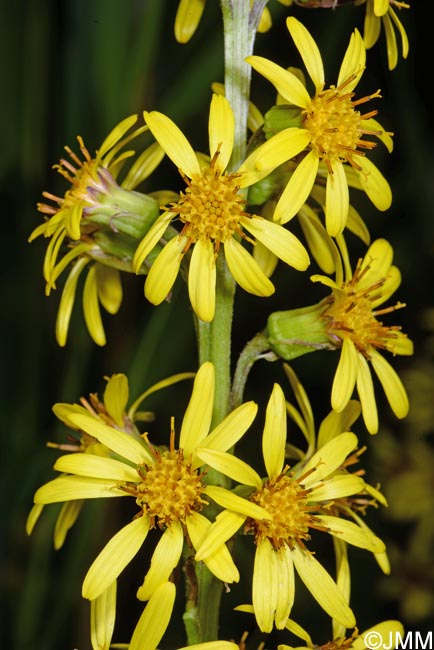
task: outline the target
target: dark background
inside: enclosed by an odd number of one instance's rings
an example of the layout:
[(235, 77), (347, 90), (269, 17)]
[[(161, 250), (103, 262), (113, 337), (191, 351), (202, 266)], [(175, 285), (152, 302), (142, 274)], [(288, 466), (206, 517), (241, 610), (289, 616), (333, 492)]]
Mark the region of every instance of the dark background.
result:
[[(89, 504), (60, 552), (51, 548), (55, 511), (46, 512), (30, 540), (25, 533), (25, 523), (35, 489), (52, 476), (51, 467), (57, 453), (45, 447), (47, 440), (60, 440), (65, 433), (50, 410), (54, 402), (71, 401), (104, 388), (103, 376), (118, 372), (128, 373), (132, 398), (166, 374), (196, 369), (195, 339), (183, 285), (178, 281), (172, 302), (155, 309), (143, 298), (143, 280), (134, 276), (124, 278), (124, 301), (118, 315), (105, 317), (108, 345), (101, 349), (92, 344), (83, 323), (79, 292), (66, 348), (60, 349), (55, 342), (54, 327), (60, 291), (45, 298), (42, 263), (46, 243), (40, 238), (30, 245), (26, 239), (42, 218), (35, 208), (43, 190), (63, 194), (66, 184), (50, 167), (58, 160), (66, 143), (73, 146), (79, 133), (93, 152), (113, 125), (132, 113), (155, 109), (168, 113), (182, 128), (197, 149), (206, 150), (206, 130), (211, 81), (223, 81), (221, 21), (217, 1), (209, 0), (201, 24), (191, 42), (181, 47), (172, 36), (177, 1), (107, 0), (3, 0), (0, 27), (0, 63), (2, 75), (0, 170), (2, 218), (2, 292), (1, 479), (0, 498), (2, 521), (0, 580), (1, 594), (0, 646), (16, 650), (67, 650), (88, 648), (88, 605), (79, 595), (84, 572), (112, 530), (118, 529), (116, 512), (106, 519), (101, 504)], [(434, 581), (432, 566), (432, 446), (434, 389), (433, 302), (434, 182), (433, 125), (428, 95), (432, 80), (432, 44), (427, 25), (427, 2), (413, 1), (411, 11), (399, 12), (410, 39), (410, 55), (392, 72), (387, 71), (384, 33), (368, 57), (368, 68), (360, 88), (366, 93), (382, 88), (379, 121), (396, 135), (393, 155), (376, 154), (393, 189), (394, 203), (386, 213), (379, 213), (361, 197), (355, 199), (369, 225), (372, 237), (384, 236), (392, 242), (403, 279), (397, 298), (408, 304), (397, 317), (416, 345), (412, 359), (395, 359), (395, 367), (402, 372), (414, 406), (407, 423), (398, 423), (391, 414), (377, 385), (383, 428), (371, 445), (379, 452), (367, 452), (368, 477), (389, 487), (391, 497), (401, 492), (394, 479), (410, 474), (410, 483), (405, 483), (403, 507), (388, 514), (375, 511), (370, 520), (395, 550), (392, 589), (384, 586), (379, 569), (366, 553), (350, 551), (355, 573), (352, 602), (362, 630), (387, 617), (400, 617), (408, 629), (432, 630)], [(326, 79), (334, 80), (352, 29), (363, 25), (364, 7), (345, 6), (334, 10), (290, 9), (312, 31), (326, 62)], [(234, 361), (244, 344), (264, 326), (264, 312), (304, 305), (307, 284), (295, 282), (289, 306), (279, 270), (273, 279), (278, 289), (265, 308), (253, 297), (239, 294), (234, 321)], [(317, 425), (328, 410), (328, 387), (337, 361), (320, 352), (293, 363), (318, 410)], [(255, 52), (288, 66), (294, 53), (283, 20), (290, 10), (270, 0), (275, 25), (270, 33), (258, 36)], [(265, 403), (272, 380), (284, 381), (280, 366), (264, 363), (255, 365), (246, 397)], [(233, 603), (225, 604), (223, 630), (238, 639), (244, 629), (250, 630), (251, 649), (260, 641), (249, 615), (231, 615), (231, 606), (250, 599), (236, 591)], [(128, 640), (137, 612), (132, 604), (136, 586), (121, 591), (117, 640)], [(306, 626), (319, 644), (328, 639), (324, 618), (305, 615), (302, 596), (293, 617)], [(254, 72), (253, 99), (263, 111), (273, 102), (273, 88)], [(191, 387), (186, 385), (169, 393), (174, 413), (182, 412)], [(181, 628), (166, 638), (169, 650), (185, 643)], [(179, 181), (169, 164), (162, 164), (163, 186)], [(273, 637), (266, 648), (280, 641), (297, 644), (287, 636)], [(146, 407), (157, 410), (163, 397), (155, 396)], [(168, 433), (167, 406), (160, 421)], [(413, 609), (404, 603), (414, 588)], [(355, 250), (363, 250), (355, 239), (350, 241)], [(133, 567), (127, 576), (133, 585)], [(428, 503), (421, 511), (420, 497)], [(423, 451), (411, 453), (421, 443)]]

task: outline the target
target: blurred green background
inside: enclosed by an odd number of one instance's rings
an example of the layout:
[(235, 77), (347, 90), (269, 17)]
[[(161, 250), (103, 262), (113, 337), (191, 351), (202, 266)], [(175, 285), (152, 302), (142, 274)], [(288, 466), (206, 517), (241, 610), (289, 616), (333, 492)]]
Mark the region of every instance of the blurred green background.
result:
[[(183, 286), (178, 284), (172, 301), (155, 310), (144, 299), (142, 278), (125, 277), (123, 303), (118, 315), (105, 317), (108, 345), (100, 350), (92, 343), (83, 324), (79, 298), (75, 307), (67, 346), (60, 350), (54, 339), (54, 326), (60, 290), (46, 299), (41, 269), (46, 243), (40, 238), (30, 245), (27, 237), (42, 218), (35, 208), (43, 190), (63, 194), (65, 181), (51, 169), (68, 143), (73, 148), (79, 133), (92, 153), (110, 129), (128, 114), (155, 109), (165, 111), (181, 126), (197, 148), (206, 149), (206, 130), (211, 81), (223, 81), (221, 20), (217, 1), (209, 0), (201, 23), (191, 43), (179, 45), (173, 37), (176, 0), (1, 0), (0, 63), (2, 74), (0, 175), (3, 222), (2, 269), (1, 504), (2, 512), (0, 582), (0, 647), (15, 650), (88, 650), (88, 603), (81, 600), (80, 587), (84, 572), (116, 521), (103, 519), (103, 511), (90, 503), (61, 552), (51, 548), (55, 512), (46, 512), (30, 540), (25, 533), (25, 523), (35, 489), (52, 476), (51, 467), (57, 453), (45, 447), (47, 440), (60, 440), (65, 433), (50, 410), (55, 401), (77, 401), (81, 395), (104, 390), (103, 376), (118, 372), (128, 373), (133, 398), (153, 382), (173, 372), (196, 369), (194, 331)], [(432, 109), (427, 97), (432, 80), (432, 49), (426, 21), (426, 3), (414, 2), (410, 11), (400, 13), (410, 39), (410, 55), (392, 72), (387, 71), (384, 34), (369, 55), (363, 90), (383, 89), (379, 120), (395, 134), (395, 152), (381, 161), (394, 193), (393, 207), (381, 215), (359, 198), (373, 237), (384, 236), (392, 242), (404, 280), (396, 298), (407, 302), (407, 309), (399, 312), (399, 321), (416, 344), (413, 358), (395, 361), (404, 378), (413, 404), (410, 416), (403, 424), (393, 419), (378, 390), (383, 426), (367, 455), (370, 482), (381, 481), (390, 500), (397, 494), (402, 499), (386, 512), (374, 512), (373, 521), (391, 549), (393, 577), (385, 582), (373, 561), (355, 553), (354, 604), (362, 629), (386, 617), (400, 617), (408, 629), (430, 630), (434, 619), (433, 518), (434, 299), (432, 290), (434, 253), (434, 170)], [(332, 82), (353, 27), (362, 29), (364, 9), (347, 5), (333, 10), (286, 9), (270, 0), (274, 26), (269, 33), (258, 35), (256, 52), (288, 66), (292, 52), (283, 19), (290, 12), (304, 20), (321, 47)], [(234, 321), (234, 360), (245, 343), (264, 326), (266, 310), (289, 308), (279, 268), (275, 280), (279, 289), (264, 308), (254, 298), (240, 294)], [(314, 402), (319, 405), (318, 424), (327, 411), (328, 385), (336, 361), (321, 353), (293, 363)], [(254, 367), (247, 397), (265, 401), (272, 381), (282, 379), (281, 368), (265, 362)], [(121, 593), (117, 640), (129, 639), (135, 585)], [(233, 617), (227, 608), (228, 633), (238, 639), (245, 628), (250, 632), (251, 649), (261, 640), (248, 616)], [(254, 75), (253, 99), (262, 110), (274, 101), (271, 86)], [(321, 644), (323, 620), (314, 621), (300, 610), (301, 621)], [(169, 393), (175, 414), (189, 396), (190, 384)], [(180, 628), (161, 646), (170, 650), (185, 643)], [(162, 164), (163, 186), (178, 182), (177, 175), (169, 165)], [(294, 307), (306, 304), (302, 286), (291, 295)], [(146, 407), (158, 409), (162, 398), (157, 396)], [(265, 647), (272, 648), (278, 637), (272, 637)], [(162, 417), (165, 432), (169, 423)]]

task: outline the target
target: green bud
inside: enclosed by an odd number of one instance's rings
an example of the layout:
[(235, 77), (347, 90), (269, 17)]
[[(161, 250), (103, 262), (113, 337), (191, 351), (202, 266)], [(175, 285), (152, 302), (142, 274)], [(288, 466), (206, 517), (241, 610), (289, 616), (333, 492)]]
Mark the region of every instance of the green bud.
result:
[(326, 331), (326, 323), (322, 317), (324, 310), (322, 302), (313, 306), (285, 311), (275, 312), (270, 315), (267, 322), (266, 334), (270, 347), (278, 356), (287, 361), (320, 349), (333, 349)]
[(267, 140), (277, 133), (287, 128), (293, 127), (302, 128), (302, 113), (300, 108), (290, 105), (282, 104), (273, 106), (265, 115), (263, 128), (265, 136)]

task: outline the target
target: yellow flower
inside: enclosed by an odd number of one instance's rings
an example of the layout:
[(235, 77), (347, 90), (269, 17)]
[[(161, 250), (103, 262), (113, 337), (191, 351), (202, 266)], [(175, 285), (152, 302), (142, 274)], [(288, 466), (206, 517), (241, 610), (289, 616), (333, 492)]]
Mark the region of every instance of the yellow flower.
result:
[[(179, 449), (175, 449), (173, 423), (171, 429), (169, 449), (161, 450), (153, 447), (146, 437), (138, 439), (85, 413), (79, 412), (75, 406), (62, 408), (62, 413), (68, 422), (95, 438), (114, 453), (116, 458), (106, 458), (80, 453), (61, 456), (53, 467), (64, 474), (39, 488), (34, 498), (36, 505), (78, 499), (133, 496), (139, 510), (137, 515), (108, 542), (91, 566), (84, 580), (82, 591), (85, 598), (92, 600), (101, 595), (117, 578), (143, 545), (150, 529), (157, 528), (163, 533), (153, 553), (150, 567), (137, 594), (139, 599), (148, 600), (159, 586), (167, 581), (180, 559), (185, 538), (196, 550), (207, 535), (212, 522), (200, 513), (208, 497), (224, 507), (237, 508), (248, 516), (269, 517), (260, 507), (220, 487), (205, 484), (205, 474), (198, 469), (203, 463), (196, 453), (198, 446), (225, 452), (241, 438), (254, 419), (258, 407), (252, 402), (247, 402), (232, 412), (210, 433), (215, 377), (214, 365), (206, 361), (196, 373), (192, 395), (181, 425)], [(239, 575), (227, 548), (223, 542), (204, 560), (209, 570), (226, 583), (238, 581)]]
[(233, 149), (234, 137), (234, 116), (226, 97), (214, 94), (211, 103), (209, 119), (209, 146), (211, 159), (209, 165), (201, 166), (202, 158), (198, 157), (183, 134), (169, 118), (158, 112), (145, 113), (145, 120), (157, 141), (179, 169), (187, 185), (178, 202), (169, 206), (150, 229), (138, 247), (133, 260), (134, 267), (137, 271), (160, 239), (172, 220), (177, 219), (182, 223), (182, 231), (165, 245), (152, 265), (145, 282), (145, 295), (152, 304), (160, 304), (167, 296), (175, 282), (184, 254), (193, 246), (188, 275), (188, 286), (190, 301), (195, 312), (202, 321), (212, 321), (215, 310), (216, 273), (216, 257), (222, 247), (230, 271), (236, 282), (245, 290), (258, 296), (270, 296), (274, 291), (274, 286), (245, 247), (239, 241), (240, 237), (254, 244), (252, 237), (261, 242), (283, 261), (299, 270), (305, 270), (309, 263), (308, 253), (298, 239), (283, 227), (258, 216), (245, 212), (245, 202), (239, 191), (255, 182), (267, 173), (254, 171), (255, 152), (244, 162), (237, 172), (226, 172)]
[(398, 375), (378, 350), (386, 350), (395, 355), (412, 355), (413, 343), (401, 330), (399, 326), (386, 326), (378, 318), (406, 305), (400, 303), (390, 307), (379, 307), (388, 300), (400, 285), (401, 277), (398, 268), (392, 265), (393, 249), (385, 239), (376, 239), (369, 248), (363, 259), (360, 258), (353, 274), (346, 263), (345, 278), (342, 263), (337, 264), (336, 281), (321, 275), (313, 275), (311, 280), (321, 282), (332, 289), (331, 295), (323, 301), (324, 309), (322, 316), (331, 343), (341, 350), (340, 358), (333, 383), (331, 401), (333, 409), (340, 411), (345, 408), (356, 386), (361, 403), (364, 421), (369, 433), (378, 432), (378, 416), (373, 384), (369, 366), (369, 361), (384, 390), (389, 403), (396, 417), (405, 418), (409, 409), (407, 393)]
[(256, 56), (247, 57), (247, 62), (274, 85), (278, 92), (286, 102), (302, 109), (302, 125), (286, 128), (273, 136), (256, 150), (256, 165), (259, 170), (271, 170), (307, 150), (291, 176), (277, 204), (274, 216), (275, 220), (284, 223), (296, 215), (309, 196), (322, 163), (326, 166), (327, 174), (325, 205), (326, 227), (332, 237), (342, 232), (346, 224), (349, 210), (349, 182), (347, 175), (349, 170), (355, 170), (361, 186), (377, 208), (383, 211), (390, 207), (392, 198), (389, 185), (375, 165), (366, 157), (364, 149), (370, 150), (376, 146), (375, 141), (362, 139), (364, 135), (379, 137), (391, 151), (392, 143), (390, 136), (374, 118), (378, 110), (372, 110), (362, 114), (356, 109), (369, 100), (380, 96), (380, 91), (359, 99), (354, 99), (354, 91), (365, 69), (366, 54), (362, 39), (357, 29), (352, 35), (338, 75), (337, 85), (326, 88), (322, 58), (317, 45), (308, 31), (295, 17), (289, 17), (286, 22), (289, 32), (293, 38), (315, 87), (315, 93), (312, 98), (298, 77), (290, 71), (262, 57)]
[(380, 36), (381, 26), (383, 26), (387, 44), (387, 50), (388, 66), (391, 71), (396, 67), (398, 59), (398, 49), (395, 29), (397, 30), (401, 39), (401, 46), (403, 59), (407, 58), (409, 47), (408, 37), (404, 28), (394, 8), (401, 9), (410, 9), (410, 4), (396, 0), (357, 0), (355, 4), (366, 4), (366, 10), (364, 26), (364, 39), (365, 47), (369, 49), (374, 46)]
[[(122, 289), (119, 270), (131, 271), (131, 260), (137, 239), (141, 237), (158, 214), (158, 205), (152, 197), (131, 191), (154, 170), (164, 155), (159, 145), (154, 143), (139, 156), (131, 167), (120, 185), (115, 181), (126, 160), (134, 155), (134, 151), (123, 149), (128, 142), (147, 130), (146, 126), (139, 127), (126, 135), (138, 119), (134, 114), (119, 123), (105, 139), (93, 158), (90, 154), (81, 137), (77, 138), (82, 158), (66, 145), (65, 149), (70, 159), (62, 158), (54, 168), (70, 183), (70, 187), (62, 197), (44, 191), (42, 196), (53, 203), (38, 203), (38, 210), (48, 218), (30, 234), (29, 242), (42, 235), (50, 239), (44, 259), (43, 274), (46, 284), (46, 296), (56, 287), (56, 281), (68, 266), (73, 265), (64, 287), (56, 321), (56, 338), (60, 346), (66, 345), (68, 331), (78, 280), (85, 267), (89, 268), (84, 287), (83, 306), (85, 321), (91, 336), (97, 345), (105, 345), (106, 340), (100, 312), (100, 304), (111, 314), (118, 313), (122, 300)], [(65, 245), (70, 249), (59, 261), (59, 255)]]
[(245, 486), (250, 492), (249, 499), (268, 513), (271, 518), (258, 520), (254, 517), (248, 517), (234, 507), (228, 508), (218, 515), (207, 536), (197, 550), (196, 559), (205, 561), (221, 541), (230, 538), (245, 523), (245, 532), (253, 535), (256, 547), (253, 572), (252, 599), (257, 624), (263, 632), (271, 632), (274, 623), (278, 629), (284, 628), (295, 598), (294, 569), (313, 596), (328, 614), (347, 627), (355, 626), (354, 616), (342, 592), (326, 570), (306, 546), (312, 529), (326, 532), (345, 542), (376, 552), (384, 552), (384, 545), (379, 538), (362, 530), (356, 524), (338, 517), (322, 514), (322, 509), (340, 492), (341, 496), (358, 493), (363, 482), (358, 476), (349, 476), (344, 487), (335, 472), (357, 446), (357, 438), (352, 432), (345, 432), (335, 437), (314, 454), (298, 473), (291, 471), (285, 463), (286, 423), (286, 406), (284, 394), (279, 385), (275, 384), (267, 407), (262, 445), (267, 476), (264, 481), (253, 468), (230, 454), (199, 448), (196, 453), (202, 460)]
[(400, 642), (404, 637), (404, 629), (402, 623), (396, 620), (389, 620), (380, 622), (360, 633), (356, 627), (352, 634), (348, 637), (344, 635), (337, 637), (323, 644), (318, 644), (313, 642), (310, 636), (299, 624), (289, 619), (285, 627), (295, 635), (305, 641), (306, 645), (296, 647), (284, 644), (278, 645), (278, 650), (313, 650), (313, 648), (320, 650), (364, 650), (371, 647), (373, 648), (386, 647), (392, 649), (400, 646)]
[[(72, 404), (58, 403), (53, 406), (53, 411), (57, 418), (72, 430), (68, 435), (68, 442), (62, 443), (47, 443), (48, 447), (55, 448), (65, 451), (108, 457), (112, 456), (111, 450), (92, 435), (85, 432), (70, 421), (69, 416), (74, 413), (90, 416), (95, 419), (96, 423), (104, 423), (122, 431), (139, 440), (141, 435), (137, 427), (137, 422), (151, 422), (154, 418), (154, 413), (147, 411), (138, 411), (139, 405), (152, 393), (179, 381), (193, 377), (194, 373), (179, 373), (158, 382), (139, 396), (127, 410), (129, 398), (128, 378), (123, 373), (117, 373), (108, 378), (102, 402), (99, 398), (97, 393), (90, 394), (89, 399), (82, 397), (79, 404)], [(54, 533), (54, 546), (57, 551), (62, 547), (69, 529), (74, 525), (81, 511), (83, 499), (68, 500), (63, 503), (57, 518)], [(29, 514), (26, 524), (26, 531), (28, 535), (32, 533), (44, 506), (40, 504), (35, 504)]]

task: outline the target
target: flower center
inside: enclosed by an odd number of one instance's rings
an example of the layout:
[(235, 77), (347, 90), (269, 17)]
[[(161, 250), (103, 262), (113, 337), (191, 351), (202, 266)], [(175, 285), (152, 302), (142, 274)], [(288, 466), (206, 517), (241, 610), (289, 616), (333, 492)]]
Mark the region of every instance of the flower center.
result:
[(160, 527), (165, 527), (174, 522), (184, 523), (189, 514), (194, 511), (199, 511), (206, 502), (200, 497), (204, 490), (204, 485), (202, 481), (202, 475), (193, 470), (191, 464), (184, 460), (182, 450), (174, 450), (163, 452), (155, 450), (155, 463), (151, 466), (145, 466), (137, 470), (141, 480), (133, 489), (137, 504), (141, 507), (143, 513), (149, 516), (153, 525), (157, 522)]
[(371, 149), (377, 146), (375, 142), (361, 139), (364, 134), (381, 135), (381, 132), (369, 130), (365, 128), (362, 122), (378, 114), (376, 109), (361, 116), (359, 111), (355, 110), (355, 106), (380, 96), (380, 91), (355, 101), (351, 100), (355, 93), (345, 91), (345, 86), (355, 78), (351, 77), (337, 88), (333, 86), (313, 97), (309, 106), (304, 112), (303, 125), (311, 134), (310, 148), (326, 163), (330, 173), (332, 172), (331, 163), (338, 162), (346, 162), (357, 169), (361, 169), (355, 158), (366, 154), (358, 149)]
[(337, 337), (341, 341), (346, 338), (350, 338), (359, 352), (369, 359), (371, 348), (377, 348), (388, 349), (393, 352), (397, 331), (401, 330), (401, 326), (386, 326), (375, 317), (389, 313), (405, 306), (402, 302), (396, 305), (378, 310), (373, 310), (373, 304), (378, 302), (381, 297), (381, 289), (385, 282), (385, 277), (367, 288), (359, 289), (358, 284), (369, 266), (361, 270), (362, 259), (359, 259), (357, 267), (352, 279), (348, 282), (343, 283), (339, 290), (334, 290), (332, 296), (325, 301), (331, 303), (322, 315), (327, 322), (327, 332), (333, 338)]
[(257, 491), (251, 496), (251, 500), (265, 509), (272, 517), (270, 521), (248, 519), (246, 525), (246, 531), (254, 533), (256, 542), (267, 537), (276, 550), (282, 547), (286, 544), (293, 548), (296, 543), (303, 545), (303, 540), (310, 540), (309, 527), (324, 529), (311, 513), (314, 510), (318, 510), (318, 506), (309, 506), (307, 497), (309, 490), (304, 489), (296, 479), (285, 474), (280, 474), (277, 478), (265, 482), (261, 489)]
[(193, 176), (191, 180), (186, 177), (184, 179), (188, 186), (185, 193), (181, 193), (179, 201), (166, 209), (178, 214), (180, 219), (184, 224), (181, 234), (188, 236), (188, 248), (190, 244), (202, 240), (209, 239), (213, 241), (217, 252), (221, 243), (227, 240), (236, 233), (243, 236), (239, 221), (242, 216), (249, 216), (244, 210), (245, 202), (239, 194), (239, 188), (238, 175), (234, 173), (224, 175), (215, 165), (219, 154), (218, 150), (210, 163), (210, 167), (203, 170), (202, 174)]

